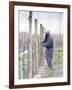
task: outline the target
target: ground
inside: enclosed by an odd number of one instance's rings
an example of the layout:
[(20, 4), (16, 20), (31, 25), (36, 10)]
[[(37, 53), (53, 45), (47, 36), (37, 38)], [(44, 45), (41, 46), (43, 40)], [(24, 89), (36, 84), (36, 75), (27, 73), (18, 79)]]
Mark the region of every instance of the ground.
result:
[(53, 67), (52, 71), (47, 65), (42, 66), (39, 70), (38, 73), (32, 78), (42, 78), (55, 77), (62, 77), (63, 73), (63, 65), (61, 64), (54, 64)]
[(57, 48), (55, 51), (53, 59), (52, 67), (53, 65), (53, 70), (50, 69), (47, 65), (47, 63), (45, 59), (45, 64), (39, 68), (39, 69), (36, 75), (35, 74), (33, 78), (43, 78), (56, 77), (62, 77), (63, 75), (63, 52), (62, 48)]

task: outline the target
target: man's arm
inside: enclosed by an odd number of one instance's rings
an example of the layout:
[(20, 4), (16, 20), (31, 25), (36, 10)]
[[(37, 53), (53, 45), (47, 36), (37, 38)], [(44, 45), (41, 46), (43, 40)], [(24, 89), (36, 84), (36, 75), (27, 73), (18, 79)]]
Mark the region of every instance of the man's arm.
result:
[(48, 47), (49, 46), (49, 42), (44, 42), (46, 43), (42, 43), (42, 44), (44, 47)]
[(53, 46), (53, 39), (51, 38), (49, 39), (44, 43), (41, 44), (45, 47), (49, 47)]

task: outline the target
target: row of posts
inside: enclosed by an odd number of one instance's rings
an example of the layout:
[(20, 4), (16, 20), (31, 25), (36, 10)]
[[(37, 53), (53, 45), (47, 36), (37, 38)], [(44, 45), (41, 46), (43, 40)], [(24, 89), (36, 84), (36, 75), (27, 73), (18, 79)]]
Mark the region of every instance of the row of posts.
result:
[[(26, 67), (27, 67), (27, 70), (25, 70), (25, 64), (24, 63), (25, 63), (25, 60), (24, 60), (24, 55), (23, 55), (23, 58), (22, 58), (23, 60), (22, 60), (22, 73), (21, 72), (19, 76), (22, 76), (22, 78), (24, 79), (24, 78), (32, 78), (34, 75), (37, 74), (38, 71), (40, 67), (40, 66), (43, 66), (44, 63), (44, 56), (43, 56), (44, 54), (43, 54), (44, 52), (43, 52), (43, 48), (40, 42), (43, 40), (44, 28), (43, 28), (42, 24), (40, 24), (40, 37), (38, 38), (38, 32), (37, 31), (38, 31), (38, 26), (37, 25), (39, 24), (37, 23), (37, 19), (34, 20), (34, 23), (35, 23), (35, 59), (33, 61), (32, 52), (34, 51), (32, 50), (32, 39), (33, 37), (32, 37), (32, 11), (29, 12), (29, 18), (28, 19), (29, 19), (29, 48), (28, 48), (28, 62), (27, 63), (28, 63)], [(39, 42), (39, 43), (38, 42)], [(20, 70), (19, 70), (20, 71)], [(22, 75), (21, 74), (22, 74)], [(21, 77), (20, 78), (21, 78)]]

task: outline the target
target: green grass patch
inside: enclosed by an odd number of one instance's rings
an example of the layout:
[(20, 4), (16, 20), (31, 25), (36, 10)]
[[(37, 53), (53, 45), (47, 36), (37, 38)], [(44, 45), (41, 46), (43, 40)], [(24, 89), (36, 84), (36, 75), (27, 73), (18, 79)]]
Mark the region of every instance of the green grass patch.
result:
[(63, 60), (62, 62), (63, 53), (63, 49), (61, 48), (57, 48), (59, 49), (56, 49), (54, 56), (55, 57), (54, 64), (62, 64)]

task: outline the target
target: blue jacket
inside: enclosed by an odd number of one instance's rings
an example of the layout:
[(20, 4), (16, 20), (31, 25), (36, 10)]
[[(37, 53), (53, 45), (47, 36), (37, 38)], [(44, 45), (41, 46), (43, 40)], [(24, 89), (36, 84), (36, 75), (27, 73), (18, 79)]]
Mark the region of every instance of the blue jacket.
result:
[(49, 36), (45, 39), (47, 40), (42, 41), (42, 45), (46, 48), (48, 49), (53, 48), (53, 39), (51, 35), (50, 37), (50, 33)]

